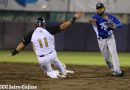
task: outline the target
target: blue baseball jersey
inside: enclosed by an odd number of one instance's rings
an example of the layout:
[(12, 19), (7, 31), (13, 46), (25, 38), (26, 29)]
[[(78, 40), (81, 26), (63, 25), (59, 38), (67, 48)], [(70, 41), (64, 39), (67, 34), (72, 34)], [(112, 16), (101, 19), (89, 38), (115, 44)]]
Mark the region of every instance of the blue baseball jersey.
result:
[(102, 17), (98, 14), (94, 14), (96, 15), (92, 16), (92, 19), (96, 19), (97, 20), (95, 24), (93, 24), (94, 29), (97, 35), (97, 37), (101, 37), (106, 38), (109, 36), (113, 34), (113, 29), (108, 26), (107, 24), (108, 22), (113, 24), (117, 27), (115, 28), (119, 28), (122, 27), (122, 24), (117, 18), (110, 14), (106, 13), (108, 17), (108, 19), (106, 19)]

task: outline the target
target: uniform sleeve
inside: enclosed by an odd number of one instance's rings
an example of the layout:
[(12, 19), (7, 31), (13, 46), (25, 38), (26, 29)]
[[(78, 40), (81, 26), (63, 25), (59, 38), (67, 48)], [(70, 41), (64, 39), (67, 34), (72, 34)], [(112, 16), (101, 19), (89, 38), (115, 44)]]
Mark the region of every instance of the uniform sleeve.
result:
[(90, 18), (98, 20), (99, 16), (96, 14), (94, 15)]
[(34, 31), (33, 29), (32, 31), (31, 31), (24, 36), (22, 37), (22, 41), (26, 47), (31, 41), (32, 35)]
[(60, 25), (56, 25), (58, 26), (50, 26), (46, 27), (47, 31), (53, 35), (57, 33), (61, 32)]
[(115, 16), (111, 15), (111, 16), (113, 19), (113, 21), (116, 26), (116, 28), (121, 28), (123, 25)]

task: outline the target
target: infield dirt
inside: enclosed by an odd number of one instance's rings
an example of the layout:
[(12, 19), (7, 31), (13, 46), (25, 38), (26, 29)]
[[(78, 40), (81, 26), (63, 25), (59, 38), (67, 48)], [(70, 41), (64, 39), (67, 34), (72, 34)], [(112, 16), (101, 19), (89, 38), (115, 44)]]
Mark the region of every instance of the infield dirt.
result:
[(34, 64), (16, 63), (0, 63), (0, 85), (26, 85), (28, 84), (37, 86), (37, 90), (130, 90), (130, 68), (128, 67), (123, 67), (123, 69), (125, 72), (125, 76), (123, 77), (115, 77), (111, 76), (111, 72), (107, 67), (99, 66), (87, 66), (71, 65), (67, 65), (67, 68), (75, 71), (75, 74), (70, 75), (65, 79), (52, 79), (47, 77), (43, 72), (38, 64)]

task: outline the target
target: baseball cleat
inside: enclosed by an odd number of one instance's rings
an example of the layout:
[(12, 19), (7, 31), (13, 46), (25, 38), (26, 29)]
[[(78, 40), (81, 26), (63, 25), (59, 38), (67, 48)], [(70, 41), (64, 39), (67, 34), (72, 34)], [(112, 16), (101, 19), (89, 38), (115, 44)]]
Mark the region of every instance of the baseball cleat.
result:
[(58, 73), (54, 71), (49, 71), (51, 72), (47, 72), (47, 76), (49, 76), (51, 78), (58, 78), (57, 75), (58, 77)]
[(66, 74), (74, 74), (74, 71), (68, 70), (66, 70)]
[(54, 70), (58, 77), (59, 73), (60, 74), (59, 70)]
[(61, 79), (66, 78), (66, 75), (60, 74), (56, 77), (61, 78), (63, 78)]
[[(68, 74), (74, 74), (74, 71), (70, 70), (66, 70), (65, 73)], [(58, 71), (60, 70), (56, 70), (54, 71), (58, 74), (60, 74), (62, 73)], [(64, 75), (65, 75), (65, 74), (64, 73)]]
[(66, 74), (62, 74), (58, 71), (60, 70), (55, 70), (56, 73), (58, 78), (66, 78)]
[(113, 73), (113, 76), (118, 77), (123, 77), (124, 76), (124, 72), (120, 71), (122, 72), (117, 72), (113, 71), (112, 75)]

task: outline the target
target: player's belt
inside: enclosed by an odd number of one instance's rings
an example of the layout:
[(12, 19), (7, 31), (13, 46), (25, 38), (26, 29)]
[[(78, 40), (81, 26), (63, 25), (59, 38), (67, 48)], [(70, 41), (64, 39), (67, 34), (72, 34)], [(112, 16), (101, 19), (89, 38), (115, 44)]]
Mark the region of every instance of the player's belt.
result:
[(44, 55), (38, 55), (39, 57), (43, 57), (52, 53), (53, 51), (49, 53)]
[(98, 39), (106, 39), (111, 37), (111, 35), (107, 37), (98, 37)]
[(107, 39), (109, 37), (98, 37), (98, 39)]

